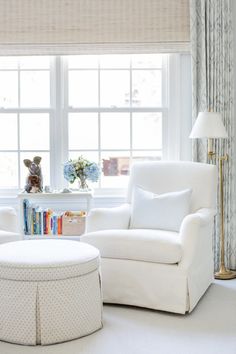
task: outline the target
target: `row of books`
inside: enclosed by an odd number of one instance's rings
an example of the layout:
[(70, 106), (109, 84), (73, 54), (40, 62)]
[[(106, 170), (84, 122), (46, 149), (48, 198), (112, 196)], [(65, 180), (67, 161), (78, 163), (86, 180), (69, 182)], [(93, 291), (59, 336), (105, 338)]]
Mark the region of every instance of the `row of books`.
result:
[[(32, 203), (29, 200), (25, 199), (23, 201), (24, 225), (24, 231), (25, 235), (63, 235), (63, 221), (68, 212), (64, 213), (57, 213), (51, 209), (48, 208), (44, 209)], [(84, 216), (84, 212), (78, 212), (83, 214)]]

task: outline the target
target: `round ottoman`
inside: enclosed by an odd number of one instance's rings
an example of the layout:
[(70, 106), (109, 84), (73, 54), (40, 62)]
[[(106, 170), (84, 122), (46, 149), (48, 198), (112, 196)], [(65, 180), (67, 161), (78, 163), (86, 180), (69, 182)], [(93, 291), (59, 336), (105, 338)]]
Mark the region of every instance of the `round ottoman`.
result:
[(82, 242), (62, 240), (31, 240), (27, 241), (19, 241), (0, 245), (0, 340), (27, 345), (34, 345), (39, 344), (46, 345), (74, 339), (87, 335), (101, 328), (102, 324), (102, 302), (99, 269), (99, 251), (94, 247)]

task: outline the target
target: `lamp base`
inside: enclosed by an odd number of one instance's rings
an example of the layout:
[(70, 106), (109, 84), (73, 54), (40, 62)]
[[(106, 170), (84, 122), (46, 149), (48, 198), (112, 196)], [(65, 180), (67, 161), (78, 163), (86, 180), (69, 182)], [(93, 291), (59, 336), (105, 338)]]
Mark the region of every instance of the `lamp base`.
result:
[(214, 278), (217, 279), (223, 280), (227, 280), (231, 279), (236, 278), (236, 272), (234, 271), (228, 270), (228, 269), (224, 267), (226, 266), (221, 266), (219, 272), (217, 272), (214, 274)]

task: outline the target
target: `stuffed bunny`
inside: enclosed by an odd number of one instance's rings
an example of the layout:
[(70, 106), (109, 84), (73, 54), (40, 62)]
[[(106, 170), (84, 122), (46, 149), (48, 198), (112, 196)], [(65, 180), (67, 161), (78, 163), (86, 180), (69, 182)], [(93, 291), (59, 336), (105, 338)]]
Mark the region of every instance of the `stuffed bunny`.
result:
[(28, 193), (35, 193), (42, 192), (43, 190), (43, 181), (40, 163), (41, 161), (41, 157), (37, 156), (35, 156), (32, 161), (28, 159), (24, 159), (23, 161), (25, 165), (29, 170), (29, 173), (26, 179), (25, 191)]

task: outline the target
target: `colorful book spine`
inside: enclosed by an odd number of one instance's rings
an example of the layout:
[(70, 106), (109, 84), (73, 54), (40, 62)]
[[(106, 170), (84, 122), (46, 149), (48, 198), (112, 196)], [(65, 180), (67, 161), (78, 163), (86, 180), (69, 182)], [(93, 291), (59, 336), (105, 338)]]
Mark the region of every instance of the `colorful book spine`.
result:
[(24, 233), (25, 235), (29, 235), (30, 233), (28, 221), (29, 204), (30, 204), (28, 200), (26, 199), (24, 199), (23, 202), (23, 210), (24, 226)]
[(58, 235), (62, 235), (62, 215), (59, 215), (57, 219), (58, 229)]
[(36, 207), (35, 210), (35, 234), (40, 235), (41, 233), (41, 224), (42, 222), (41, 217), (42, 209), (40, 207)]
[(39, 234), (42, 235), (43, 231), (43, 211), (42, 209), (39, 215)]
[(34, 206), (32, 209), (32, 224), (33, 234), (36, 235), (37, 233), (36, 218), (36, 210)]
[(52, 231), (53, 235), (56, 235), (57, 233), (57, 215), (54, 213), (52, 216)]
[(48, 220), (47, 218), (48, 224), (48, 235), (51, 235), (52, 233), (52, 215), (53, 211), (50, 209), (48, 209)]

